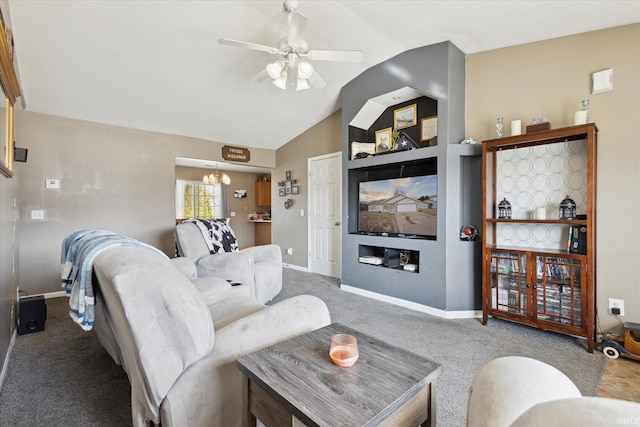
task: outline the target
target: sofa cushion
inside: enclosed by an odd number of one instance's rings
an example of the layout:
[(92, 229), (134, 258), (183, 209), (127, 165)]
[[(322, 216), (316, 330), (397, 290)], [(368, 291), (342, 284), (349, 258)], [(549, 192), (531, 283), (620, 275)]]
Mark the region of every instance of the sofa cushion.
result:
[(235, 297), (243, 297), (250, 298), (252, 293), (249, 285), (232, 286), (230, 282), (214, 276), (209, 276), (191, 280), (200, 295), (208, 306), (227, 299)]
[(600, 397), (582, 397), (556, 400), (537, 404), (517, 418), (511, 427), (545, 427), (560, 424), (567, 427), (596, 427), (612, 425), (638, 425), (640, 421), (640, 403)]

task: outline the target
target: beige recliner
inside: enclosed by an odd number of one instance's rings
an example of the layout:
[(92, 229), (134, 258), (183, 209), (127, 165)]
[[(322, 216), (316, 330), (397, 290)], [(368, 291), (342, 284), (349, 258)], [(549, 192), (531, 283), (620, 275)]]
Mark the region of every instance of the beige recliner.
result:
[(640, 404), (624, 400), (583, 396), (575, 384), (563, 373), (551, 365), (535, 359), (519, 356), (505, 356), (493, 360), (484, 365), (475, 376), (469, 391), (467, 419), (467, 427), (545, 427), (553, 425), (591, 427), (624, 424), (626, 420), (635, 420), (636, 425), (640, 417)]
[[(237, 245), (228, 246), (226, 241), (224, 251), (221, 244), (213, 249), (205, 238), (202, 227), (194, 220), (189, 220), (176, 225), (175, 232), (175, 238), (179, 256), (191, 259), (196, 265), (198, 277), (214, 276), (229, 280), (235, 283), (248, 284), (252, 296), (262, 303), (266, 303), (278, 295), (282, 288), (282, 256), (280, 247), (274, 244), (251, 247), (241, 250), (237, 250)], [(228, 226), (228, 220), (212, 220), (213, 225), (225, 228), (225, 234), (235, 240), (232, 229)], [(221, 251), (213, 254), (212, 250)]]

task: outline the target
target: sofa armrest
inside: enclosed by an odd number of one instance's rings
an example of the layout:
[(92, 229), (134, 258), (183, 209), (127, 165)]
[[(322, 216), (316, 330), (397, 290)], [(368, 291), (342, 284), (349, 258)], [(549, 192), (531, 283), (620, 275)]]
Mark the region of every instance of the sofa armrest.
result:
[(223, 279), (227, 279), (244, 284), (249, 284), (251, 291), (251, 295), (255, 295), (254, 262), (253, 258), (247, 254), (239, 252), (227, 252), (229, 253), (212, 254), (201, 257), (196, 262), (197, 269), (199, 277), (203, 277), (214, 276)]
[(197, 278), (197, 269), (195, 263), (191, 259), (184, 257), (178, 257), (170, 259), (171, 264), (180, 272), (184, 275), (191, 280)]
[(326, 304), (319, 298), (309, 295), (302, 295), (289, 298), (250, 315), (242, 318), (216, 331), (216, 344), (213, 350), (214, 357), (224, 363), (231, 362), (243, 355), (325, 326), (330, 323), (330, 315)]
[(469, 393), (467, 416), (467, 427), (509, 427), (523, 413), (535, 405), (540, 403), (558, 399), (580, 397), (580, 391), (570, 379), (556, 368), (543, 362), (531, 358), (516, 356), (508, 356), (495, 359), (484, 365), (474, 377)]
[(282, 256), (281, 249), (278, 245), (274, 244), (267, 244), (269, 245), (264, 245), (249, 247), (242, 250), (240, 252), (248, 254), (257, 259), (260, 258), (264, 258), (273, 259), (281, 263), (282, 261)]
[(209, 426), (213, 425), (240, 426), (242, 397), (242, 375), (235, 365), (235, 358), (325, 326), (331, 322), (327, 305), (315, 296), (304, 295), (290, 298), (240, 319), (216, 331), (216, 341), (212, 352), (186, 370), (174, 384), (161, 406), (162, 427), (193, 426)]

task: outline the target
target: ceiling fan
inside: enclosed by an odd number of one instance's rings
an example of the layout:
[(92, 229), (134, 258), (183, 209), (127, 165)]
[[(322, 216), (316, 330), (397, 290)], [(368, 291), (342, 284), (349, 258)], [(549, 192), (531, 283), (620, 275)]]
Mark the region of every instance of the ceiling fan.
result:
[(308, 60), (315, 61), (360, 62), (364, 59), (361, 51), (351, 50), (309, 50), (308, 44), (303, 38), (303, 33), (308, 20), (306, 16), (298, 12), (298, 0), (286, 0), (283, 5), (288, 14), (288, 35), (280, 40), (275, 47), (224, 38), (219, 39), (220, 44), (261, 51), (280, 56), (275, 62), (269, 63), (263, 71), (253, 78), (254, 82), (262, 81), (268, 74), (273, 80), (273, 84), (281, 89), (294, 88), (298, 90), (309, 89), (309, 82), (317, 89), (325, 87), (327, 83), (314, 69)]

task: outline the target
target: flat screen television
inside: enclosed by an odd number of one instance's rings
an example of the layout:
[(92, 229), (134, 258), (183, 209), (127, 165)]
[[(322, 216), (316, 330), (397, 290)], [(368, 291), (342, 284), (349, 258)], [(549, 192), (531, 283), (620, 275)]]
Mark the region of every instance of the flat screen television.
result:
[(419, 238), (435, 240), (437, 227), (437, 174), (408, 177), (363, 181), (359, 185), (358, 233), (396, 237)]

